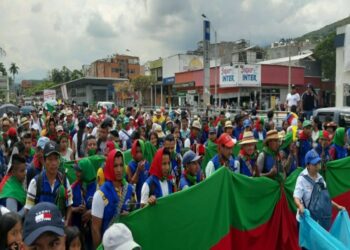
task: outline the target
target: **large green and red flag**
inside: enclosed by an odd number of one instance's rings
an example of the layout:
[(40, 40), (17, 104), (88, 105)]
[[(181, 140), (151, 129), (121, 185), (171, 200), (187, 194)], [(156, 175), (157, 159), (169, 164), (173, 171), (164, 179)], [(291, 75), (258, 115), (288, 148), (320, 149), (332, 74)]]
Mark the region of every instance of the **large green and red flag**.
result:
[(221, 168), (210, 177), (204, 181), (190, 188), (159, 199), (156, 204), (134, 212), (128, 216), (121, 219), (131, 230), (135, 240), (144, 249), (263, 249), (298, 249), (298, 238), (294, 203), (287, 202), (292, 199), (291, 195), (298, 173), (291, 175), (284, 184), (265, 177), (252, 178), (230, 172), (227, 168)]
[(204, 172), (207, 165), (207, 164), (217, 153), (217, 144), (210, 140), (208, 140), (208, 143), (205, 149), (205, 153), (203, 159), (201, 163), (201, 167)]
[[(328, 190), (333, 201), (347, 208), (348, 211), (350, 211), (350, 156), (342, 159), (328, 162), (327, 164), (326, 177), (326, 181)], [(334, 210), (333, 212), (334, 218), (337, 212), (337, 211)]]

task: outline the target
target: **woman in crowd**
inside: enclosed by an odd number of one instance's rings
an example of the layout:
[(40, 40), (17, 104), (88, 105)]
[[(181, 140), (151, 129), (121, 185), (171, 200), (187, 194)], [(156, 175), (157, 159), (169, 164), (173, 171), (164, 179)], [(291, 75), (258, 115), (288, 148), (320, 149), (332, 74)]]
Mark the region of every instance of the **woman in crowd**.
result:
[(17, 214), (13, 212), (10, 212), (5, 214), (0, 217), (0, 249), (22, 250), (24, 249), (24, 245), (22, 235), (22, 222), (21, 217)]
[(60, 147), (60, 151), (61, 157), (67, 161), (69, 161), (73, 160), (73, 150), (69, 147), (68, 136), (68, 135), (64, 133), (59, 136), (58, 141)]

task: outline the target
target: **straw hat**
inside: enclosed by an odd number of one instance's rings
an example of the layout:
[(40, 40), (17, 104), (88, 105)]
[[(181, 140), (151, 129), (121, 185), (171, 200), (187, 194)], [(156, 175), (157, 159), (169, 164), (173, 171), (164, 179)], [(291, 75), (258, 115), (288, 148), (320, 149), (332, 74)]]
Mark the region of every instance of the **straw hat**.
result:
[(164, 132), (163, 131), (161, 126), (157, 124), (157, 127), (156, 125), (155, 129), (156, 134), (157, 132), (158, 138), (164, 138), (165, 136)]
[(278, 134), (277, 130), (271, 130), (267, 132), (266, 138), (264, 142), (265, 144), (269, 142), (267, 141), (274, 140), (278, 140), (280, 139)]
[(27, 117), (22, 117), (21, 120), (21, 125), (23, 126), (30, 123), (30, 122)]
[(194, 120), (196, 121), (193, 121), (191, 128), (196, 128), (200, 130), (201, 130), (201, 125), (199, 121), (198, 120)]
[(238, 143), (241, 145), (255, 143), (257, 143), (257, 141), (254, 137), (253, 133), (250, 131), (246, 131), (243, 133), (243, 137), (242, 140)]
[(225, 123), (225, 127), (223, 128), (233, 128), (232, 122), (230, 121), (226, 121)]

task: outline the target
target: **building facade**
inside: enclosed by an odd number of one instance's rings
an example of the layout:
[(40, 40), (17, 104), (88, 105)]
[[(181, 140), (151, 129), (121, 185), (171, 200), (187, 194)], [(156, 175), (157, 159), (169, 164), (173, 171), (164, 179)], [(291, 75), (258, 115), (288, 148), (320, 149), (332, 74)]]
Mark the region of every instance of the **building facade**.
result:
[(130, 80), (135, 78), (140, 75), (140, 68), (139, 57), (133, 56), (116, 54), (109, 58), (97, 60), (89, 65), (83, 65), (83, 70), (84, 76), (93, 77), (100, 77), (121, 78), (126, 78)]
[(336, 55), (336, 106), (339, 107), (346, 106), (350, 106), (350, 47), (350, 25), (345, 26), (337, 28), (337, 34), (335, 39)]

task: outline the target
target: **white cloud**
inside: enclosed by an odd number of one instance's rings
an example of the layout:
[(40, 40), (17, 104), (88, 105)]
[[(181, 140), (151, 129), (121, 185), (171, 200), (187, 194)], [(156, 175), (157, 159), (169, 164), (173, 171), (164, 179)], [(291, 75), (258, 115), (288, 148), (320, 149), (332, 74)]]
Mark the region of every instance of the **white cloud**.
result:
[(81, 64), (86, 64), (114, 53), (127, 53), (139, 56), (142, 62), (160, 57), (164, 57), (196, 48), (197, 42), (202, 39), (202, 19), (201, 14), (205, 13), (217, 31), (219, 41), (246, 38), (257, 44), (266, 44), (281, 37), (295, 37), (323, 26), (347, 16), (350, 8), (350, 2), (346, 0), (333, 0), (331, 5), (328, 0), (247, 0), (241, 1), (219, 0), (215, 1), (205, 0), (168, 0), (78, 0), (42, 1), (1, 0), (0, 5), (1, 12), (0, 19), (0, 46), (6, 50), (7, 56), (0, 59), (8, 67), (12, 61), (20, 66), (20, 74), (17, 79), (33, 77), (38, 78), (44, 78), (48, 70), (55, 67), (60, 68), (65, 65), (70, 68), (81, 68)]

